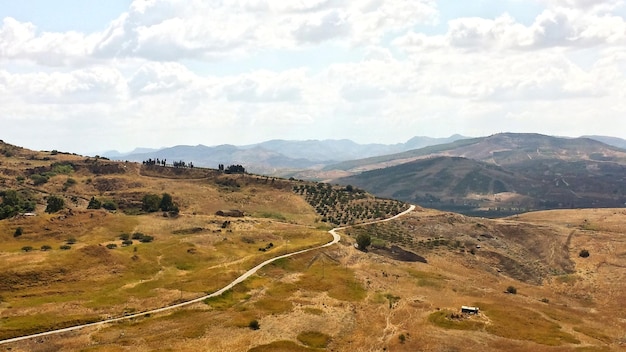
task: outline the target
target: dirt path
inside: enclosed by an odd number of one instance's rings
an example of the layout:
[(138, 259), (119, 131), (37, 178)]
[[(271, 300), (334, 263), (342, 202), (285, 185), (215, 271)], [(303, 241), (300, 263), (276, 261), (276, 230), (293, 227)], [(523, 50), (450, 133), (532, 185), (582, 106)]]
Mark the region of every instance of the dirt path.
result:
[[(286, 254), (269, 259), (249, 270), (226, 286), (219, 290), (207, 295), (188, 301), (173, 305), (121, 317), (108, 319), (97, 322), (69, 327), (45, 332), (8, 339), (0, 341), (0, 345), (51, 335), (74, 331), (89, 327), (95, 327), (140, 317), (151, 314), (159, 313), (183, 307), (189, 305), (201, 302), (205, 299), (221, 295), (226, 291), (245, 280), (256, 273), (261, 268), (277, 260), (319, 249), (331, 246), (339, 242), (341, 238), (337, 232), (350, 226), (334, 228), (328, 232), (333, 236), (333, 240), (323, 245)], [(413, 204), (407, 210), (390, 218), (381, 220), (373, 221), (368, 223), (355, 225), (358, 226), (389, 221), (410, 213), (416, 208)]]

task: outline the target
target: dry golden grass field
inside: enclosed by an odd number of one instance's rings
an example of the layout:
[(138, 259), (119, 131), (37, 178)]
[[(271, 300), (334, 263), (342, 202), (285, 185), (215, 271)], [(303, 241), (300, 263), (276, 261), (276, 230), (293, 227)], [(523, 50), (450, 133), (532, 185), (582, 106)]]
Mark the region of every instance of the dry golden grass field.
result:
[[(490, 220), (419, 208), (411, 214), (386, 223), (350, 227), (341, 231), (342, 241), (337, 245), (276, 261), (221, 296), (178, 309), (106, 325), (0, 345), (2, 351), (442, 351), (622, 351), (626, 346), (626, 209), (565, 210), (530, 213), (506, 219)], [(203, 296), (218, 289), (267, 258), (330, 241), (329, 227), (303, 198), (292, 192), (293, 182), (246, 175), (222, 175), (210, 170), (157, 170), (130, 163), (115, 163), (100, 159), (98, 169), (83, 157), (30, 151), (13, 147), (9, 157), (0, 155), (0, 189), (29, 189), (37, 200), (36, 216), (17, 216), (0, 221), (0, 339), (131, 314)], [(180, 209), (178, 216), (138, 211), (143, 195), (169, 193)], [(70, 161), (76, 165), (72, 172), (53, 175), (46, 184), (35, 186), (27, 175), (35, 167), (47, 167), (58, 161)], [(65, 209), (52, 214), (44, 213), (46, 195), (59, 194), (65, 199)], [(91, 196), (116, 201), (121, 207), (115, 211), (86, 208)], [(142, 233), (154, 237), (154, 241), (121, 246), (120, 234)], [(354, 248), (355, 237), (362, 233), (372, 236), (372, 247), (366, 252)], [(245, 217), (220, 217), (217, 210), (243, 210)], [(460, 313), (461, 305), (478, 306), (481, 314), (469, 316)], [(70, 249), (59, 249), (72, 238)], [(18, 227), (24, 231), (20, 237), (13, 236)], [(69, 188), (67, 178), (76, 180)], [(417, 257), (423, 261), (402, 261)], [(590, 256), (579, 256), (584, 249)], [(506, 292), (515, 287), (516, 294)]]

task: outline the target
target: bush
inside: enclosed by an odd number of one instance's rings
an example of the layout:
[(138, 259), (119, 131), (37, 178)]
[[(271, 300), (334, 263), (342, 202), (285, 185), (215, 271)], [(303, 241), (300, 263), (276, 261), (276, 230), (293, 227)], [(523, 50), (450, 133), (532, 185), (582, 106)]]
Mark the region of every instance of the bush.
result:
[(130, 239), (130, 235), (126, 233), (124, 233), (119, 236), (120, 240), (124, 240), (122, 241), (128, 240)]
[(94, 197), (92, 197), (89, 202), (87, 209), (100, 209), (102, 206), (102, 202), (97, 199)]
[(48, 182), (49, 178), (48, 176), (40, 174), (34, 174), (29, 177), (32, 179), (33, 183), (35, 186), (39, 186), (44, 184)]
[(23, 233), (23, 229), (21, 227), (17, 227), (15, 231), (13, 236), (16, 238), (22, 235)]
[(52, 195), (47, 198), (47, 206), (45, 210), (45, 212), (50, 213), (54, 213), (60, 211), (64, 206), (64, 199), (60, 197)]
[(66, 244), (65, 245), (61, 245), (59, 248), (62, 250), (67, 250), (71, 249), (71, 246)]
[(361, 233), (357, 236), (356, 241), (359, 249), (365, 251), (367, 247), (371, 244), (371, 239), (370, 235)]
[(256, 320), (252, 320), (248, 325), (249, 328), (253, 330), (258, 330), (260, 329), (260, 325), (258, 321)]
[(506, 290), (506, 292), (511, 294), (515, 294), (517, 293), (517, 289), (513, 286), (508, 286)]
[(579, 257), (585, 258), (589, 257), (590, 254), (588, 250), (584, 249), (579, 252)]
[(107, 243), (106, 248), (110, 249), (114, 249), (117, 248), (117, 244), (111, 243), (109, 244), (108, 245)]
[(172, 199), (171, 195), (167, 193), (163, 193), (162, 196), (160, 204), (160, 209), (163, 211), (169, 211), (173, 210), (175, 206)]
[(66, 244), (71, 245), (76, 243), (77, 241), (74, 237), (70, 237), (72, 238), (68, 238), (66, 241)]
[(3, 199), (0, 203), (0, 220), (14, 216), (21, 212), (25, 212), (34, 211), (36, 205), (35, 201), (31, 197), (30, 192), (25, 190), (19, 191), (8, 189), (9, 190), (0, 191), (0, 197)]
[(134, 232), (136, 233), (133, 233), (131, 238), (133, 239), (140, 240), (144, 237), (144, 234), (139, 232)]
[(148, 194), (143, 197), (142, 202), (142, 210), (148, 212), (155, 212), (159, 210), (160, 209), (161, 201), (161, 197), (155, 194)]
[(47, 251), (52, 249), (53, 248), (49, 245), (42, 245), (40, 249), (42, 250), (40, 251)]
[(114, 201), (110, 200), (106, 200), (102, 205), (103, 208), (110, 211), (117, 210), (118, 206), (117, 205)]
[(131, 240), (125, 240), (123, 241), (122, 242), (122, 246), (129, 246), (133, 244), (133, 241)]
[(148, 243), (153, 241), (154, 239), (154, 237), (152, 236), (144, 235), (140, 240), (140, 242), (144, 243)]
[(20, 249), (25, 252), (29, 252), (33, 250), (33, 247), (31, 246), (25, 246)]

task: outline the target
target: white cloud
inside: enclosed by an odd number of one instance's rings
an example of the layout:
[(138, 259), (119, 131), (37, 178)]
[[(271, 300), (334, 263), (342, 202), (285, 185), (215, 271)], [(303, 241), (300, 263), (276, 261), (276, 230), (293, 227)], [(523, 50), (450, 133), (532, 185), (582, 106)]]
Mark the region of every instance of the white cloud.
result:
[[(533, 21), (519, 22), (514, 12), (488, 17), (457, 17), (437, 26), (439, 2), (428, 0), (235, 0), (222, 2), (197, 0), (137, 0), (99, 33), (41, 32), (36, 24), (5, 17), (0, 28), (0, 117), (6, 134), (28, 136), (25, 126), (36, 126), (61, 136), (60, 144), (41, 147), (80, 151), (81, 144), (92, 142), (71, 137), (73, 133), (93, 134), (94, 150), (185, 144), (251, 143), (273, 138), (350, 138), (364, 142), (396, 142), (420, 134), (446, 136), (455, 133), (478, 135), (510, 130), (566, 135), (590, 128), (585, 134), (617, 131), (612, 126), (626, 114), (626, 28), (622, 1), (535, 0), (546, 5)], [(44, 132), (33, 134), (49, 144)]]
[(244, 75), (225, 80), (222, 89), (224, 95), (230, 101), (236, 101), (257, 103), (270, 102), (296, 102), (301, 99), (303, 84), (306, 84), (306, 79), (304, 71), (297, 70), (283, 72), (278, 74), (268, 71), (259, 71), (252, 74)]
[(128, 85), (132, 94), (150, 94), (169, 93), (192, 85), (197, 77), (183, 65), (176, 63), (159, 63), (151, 62), (143, 65), (132, 75), (128, 81)]
[(40, 65), (49, 66), (61, 66), (86, 60), (89, 54), (89, 43), (93, 38), (77, 32), (53, 33), (44, 32), (38, 35), (36, 26), (31, 23), (23, 23), (9, 17), (3, 19), (2, 27), (0, 29), (0, 59), (19, 60), (31, 60)]

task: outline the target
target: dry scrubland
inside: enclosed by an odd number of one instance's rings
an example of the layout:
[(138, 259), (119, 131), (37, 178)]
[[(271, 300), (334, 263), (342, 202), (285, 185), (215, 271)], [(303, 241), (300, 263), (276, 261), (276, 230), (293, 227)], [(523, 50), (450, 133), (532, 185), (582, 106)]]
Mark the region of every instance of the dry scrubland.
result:
[[(271, 263), (248, 280), (219, 297), (181, 309), (122, 322), (0, 346), (3, 351), (305, 351), (323, 350), (346, 351), (619, 351), (626, 345), (626, 286), (626, 238), (623, 232), (626, 216), (624, 209), (579, 210), (532, 213), (501, 220), (490, 220), (420, 209), (404, 217), (382, 224), (358, 226), (343, 230), (341, 244)], [(212, 292), (264, 259), (331, 240), (315, 209), (291, 190), (292, 182), (238, 175), (225, 177), (201, 170), (183, 171), (142, 168), (135, 164), (111, 163), (123, 168), (123, 173), (99, 174), (80, 167), (70, 175), (77, 183), (63, 191), (68, 175), (53, 176), (47, 184), (36, 187), (22, 183), (40, 195), (63, 194), (71, 211), (45, 215), (41, 200), (35, 217), (19, 217), (0, 221), (0, 336), (4, 338), (164, 306)], [(144, 193), (170, 193), (181, 208), (179, 217), (164, 217), (161, 213), (129, 215), (101, 210), (86, 210), (90, 196), (114, 199), (132, 209)], [(18, 152), (9, 157), (0, 156), (1, 188), (17, 188), (16, 177), (32, 167), (50, 165), (50, 161), (31, 160)], [(154, 236), (154, 241), (109, 250), (106, 244), (120, 244), (119, 234), (139, 232)], [(367, 253), (353, 248), (354, 237), (362, 232), (371, 236), (374, 244)], [(215, 217), (216, 210), (244, 209), (246, 218)], [(461, 304), (481, 307), (481, 315), (469, 317), (458, 314)], [(428, 261), (401, 261), (415, 256), (398, 256), (393, 249), (395, 245)], [(68, 251), (58, 249), (72, 236), (76, 241)], [(54, 155), (55, 159), (84, 160), (76, 156)], [(23, 236), (13, 237), (16, 227), (23, 228)], [(505, 293), (509, 285), (516, 288), (517, 294)], [(47, 252), (38, 249), (46, 243), (53, 248)], [(578, 256), (583, 248), (589, 251), (589, 257)], [(28, 253), (20, 249), (27, 245), (36, 249)], [(38, 159), (51, 154), (39, 153)]]

